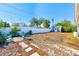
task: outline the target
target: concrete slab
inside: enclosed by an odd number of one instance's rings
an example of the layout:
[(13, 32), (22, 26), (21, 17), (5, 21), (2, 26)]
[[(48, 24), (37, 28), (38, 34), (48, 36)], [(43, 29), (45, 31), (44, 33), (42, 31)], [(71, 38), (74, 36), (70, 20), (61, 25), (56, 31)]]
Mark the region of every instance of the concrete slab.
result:
[(36, 47), (39, 48), (38, 46), (32, 43), (30, 44)]
[(29, 56), (41, 56), (36, 52), (31, 55)]
[(23, 49), (28, 47), (28, 45), (23, 42), (20, 42), (19, 44)]
[(25, 38), (21, 37), (14, 37), (13, 40), (14, 42), (18, 42), (23, 40)]
[(29, 47), (24, 50), (27, 52), (28, 52), (32, 50), (32, 49), (33, 48)]

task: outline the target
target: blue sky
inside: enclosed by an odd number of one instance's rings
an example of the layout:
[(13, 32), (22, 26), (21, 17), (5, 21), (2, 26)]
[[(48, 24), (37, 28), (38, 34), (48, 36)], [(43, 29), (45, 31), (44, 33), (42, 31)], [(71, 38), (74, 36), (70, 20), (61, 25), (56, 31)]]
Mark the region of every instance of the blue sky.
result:
[(33, 19), (33, 17), (40, 18), (45, 18), (50, 20), (50, 22), (53, 17), (56, 24), (56, 22), (64, 21), (62, 20), (66, 19), (72, 22), (73, 24), (74, 20), (74, 7), (75, 9), (74, 4), (70, 3), (18, 3), (20, 4), (16, 3), (14, 4), (0, 4), (0, 18), (1, 18), (5, 21), (9, 23), (22, 22), (24, 22), (28, 24), (32, 17)]

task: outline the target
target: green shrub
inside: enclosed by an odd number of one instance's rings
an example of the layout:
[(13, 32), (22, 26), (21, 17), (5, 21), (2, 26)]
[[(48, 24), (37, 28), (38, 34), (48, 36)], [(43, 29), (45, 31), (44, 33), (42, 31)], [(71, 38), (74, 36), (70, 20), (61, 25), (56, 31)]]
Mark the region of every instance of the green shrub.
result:
[(16, 27), (13, 27), (11, 33), (12, 36), (17, 36), (19, 31), (21, 30)]
[(0, 34), (0, 43), (2, 43), (6, 41), (4, 34), (3, 35), (1, 31)]
[(71, 23), (71, 22), (67, 20), (63, 20), (65, 21), (59, 22), (55, 25), (58, 26), (62, 26), (62, 27), (61, 31), (64, 32), (72, 32), (77, 31), (77, 30), (76, 26)]

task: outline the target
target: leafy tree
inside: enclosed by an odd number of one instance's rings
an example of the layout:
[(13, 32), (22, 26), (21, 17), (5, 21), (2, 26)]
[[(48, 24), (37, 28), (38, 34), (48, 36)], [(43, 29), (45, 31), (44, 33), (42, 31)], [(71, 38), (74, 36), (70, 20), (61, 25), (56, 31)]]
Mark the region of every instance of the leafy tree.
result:
[(4, 25), (4, 24), (2, 20), (0, 20), (0, 28), (5, 26)]
[(10, 27), (10, 25), (6, 22), (4, 22), (4, 27)]
[(19, 27), (19, 24), (18, 23), (14, 23), (13, 22), (12, 27)]
[(62, 22), (59, 22), (55, 25), (58, 26), (62, 26)]
[(38, 22), (37, 18), (33, 17), (35, 18), (32, 18), (30, 26), (38, 26)]
[(45, 28), (49, 28), (50, 24), (50, 21), (48, 20), (44, 20), (43, 23), (43, 27)]
[(36, 19), (38, 18), (32, 18), (30, 26), (42, 27), (41, 26), (42, 23), (44, 28), (48, 28), (50, 25), (50, 21), (45, 19), (46, 18), (42, 18)]
[(71, 28), (70, 29), (71, 24), (70, 21), (65, 20), (62, 22), (62, 26), (64, 30), (63, 29), (63, 33), (64, 31), (69, 32)]
[(38, 23), (39, 27), (41, 27), (41, 25), (45, 20), (45, 18), (39, 18)]
[(2, 19), (0, 19), (0, 28), (5, 27), (10, 27), (10, 25), (6, 22), (2, 21)]

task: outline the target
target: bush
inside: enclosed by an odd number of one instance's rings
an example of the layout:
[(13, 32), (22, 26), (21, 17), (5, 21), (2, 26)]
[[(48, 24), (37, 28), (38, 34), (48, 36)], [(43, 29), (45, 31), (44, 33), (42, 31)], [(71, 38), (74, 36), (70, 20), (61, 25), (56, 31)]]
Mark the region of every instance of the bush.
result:
[(4, 33), (3, 35), (1, 31), (0, 34), (0, 44), (4, 43), (6, 40), (5, 35), (4, 37)]
[(10, 34), (13, 36), (11, 37), (15, 37), (20, 36), (18, 32), (21, 30), (16, 27), (13, 27)]
[(76, 26), (71, 23), (70, 21), (66, 20), (62, 21), (64, 22), (60, 22), (55, 25), (60, 26), (62, 26), (61, 31), (64, 32), (72, 32), (77, 31), (77, 30)]
[(63, 31), (61, 32), (73, 32), (77, 31), (77, 30), (76, 26), (72, 25), (70, 25), (66, 27), (64, 25), (61, 30)]

